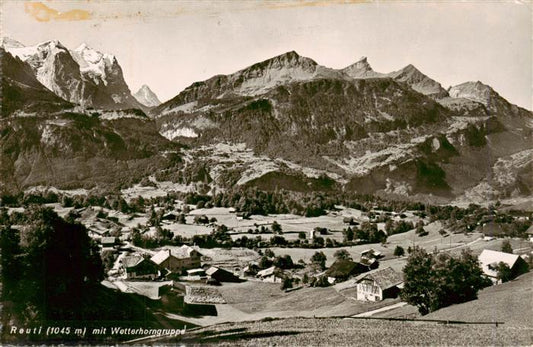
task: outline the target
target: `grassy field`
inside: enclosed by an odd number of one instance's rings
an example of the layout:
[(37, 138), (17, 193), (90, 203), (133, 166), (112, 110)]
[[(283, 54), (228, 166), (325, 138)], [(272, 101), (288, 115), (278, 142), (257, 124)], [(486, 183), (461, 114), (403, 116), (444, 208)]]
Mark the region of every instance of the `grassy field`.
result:
[[(498, 248), (502, 242), (498, 240), (487, 242), (480, 239), (482, 235), (478, 233), (466, 234), (453, 234), (443, 238), (436, 230), (441, 229), (431, 225), (428, 227), (429, 235), (422, 237), (417, 236), (414, 231), (393, 235), (389, 237), (386, 244), (366, 244), (347, 247), (341, 247), (349, 252), (354, 260), (359, 260), (362, 251), (372, 248), (381, 252), (384, 256), (384, 260), (394, 264), (398, 261), (403, 263), (404, 259), (399, 259), (393, 256), (394, 249), (398, 246), (403, 247), (406, 251), (409, 246), (417, 245), (424, 248), (429, 251), (433, 251), (436, 247), (439, 250), (459, 249), (459, 251), (467, 246), (474, 249), (480, 247), (485, 248), (486, 244)], [(302, 259), (306, 262), (310, 262), (310, 259), (315, 252), (322, 251), (327, 257), (326, 265), (329, 266), (336, 260), (333, 255), (339, 248), (310, 249), (302, 248), (271, 248), (278, 255), (290, 255), (294, 261)]]
[(322, 288), (304, 288), (289, 292), (282, 291), (279, 284), (266, 283), (258, 281), (249, 281), (241, 283), (225, 283), (218, 289), (227, 304), (216, 305), (218, 315), (193, 318), (176, 315), (168, 315), (168, 317), (190, 321), (196, 325), (205, 326), (227, 322), (234, 322), (256, 320), (271, 317), (281, 318), (296, 317), (325, 317), (350, 316), (387, 306), (400, 301), (396, 299), (389, 299), (379, 302), (363, 302), (355, 300), (352, 295), (345, 295), (332, 287)]
[(423, 318), (438, 319), (449, 319), (469, 321), (495, 321), (504, 322), (506, 326), (510, 326), (528, 328), (533, 337), (533, 272), (529, 272), (512, 281), (499, 285), (489, 287), (479, 292), (477, 300), (441, 309), (426, 316)]
[(482, 346), (507, 345), (511, 346), (528, 345), (532, 343), (530, 330), (511, 328), (503, 326), (461, 325), (448, 325), (433, 323), (389, 321), (383, 321), (362, 319), (338, 318), (317, 319), (307, 318), (292, 318), (286, 319), (224, 324), (203, 328), (187, 334), (177, 339), (168, 339), (157, 342), (164, 343), (187, 343), (212, 344), (224, 346), (327, 346), (384, 346), (388, 345), (403, 346), (425, 345), (448, 346), (459, 346), (463, 345)]

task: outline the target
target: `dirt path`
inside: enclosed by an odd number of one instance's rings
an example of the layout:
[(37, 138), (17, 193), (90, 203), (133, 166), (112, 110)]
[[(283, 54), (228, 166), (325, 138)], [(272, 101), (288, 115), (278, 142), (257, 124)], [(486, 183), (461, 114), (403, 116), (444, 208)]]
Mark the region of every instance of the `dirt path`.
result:
[(351, 316), (354, 317), (369, 317), (377, 313), (378, 313), (394, 309), (402, 307), (408, 304), (405, 302), (400, 302), (398, 303), (387, 306), (374, 310)]

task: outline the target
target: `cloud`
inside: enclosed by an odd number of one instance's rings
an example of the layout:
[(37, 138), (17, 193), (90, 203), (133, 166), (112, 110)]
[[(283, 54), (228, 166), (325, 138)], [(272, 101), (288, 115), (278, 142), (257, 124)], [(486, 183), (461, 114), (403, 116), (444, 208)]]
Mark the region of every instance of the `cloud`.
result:
[(40, 2), (29, 2), (25, 4), (25, 12), (32, 16), (36, 20), (40, 22), (47, 22), (51, 20), (60, 21), (74, 21), (87, 20), (91, 18), (91, 14), (89, 11), (77, 9), (71, 10), (65, 12), (61, 12), (50, 7)]

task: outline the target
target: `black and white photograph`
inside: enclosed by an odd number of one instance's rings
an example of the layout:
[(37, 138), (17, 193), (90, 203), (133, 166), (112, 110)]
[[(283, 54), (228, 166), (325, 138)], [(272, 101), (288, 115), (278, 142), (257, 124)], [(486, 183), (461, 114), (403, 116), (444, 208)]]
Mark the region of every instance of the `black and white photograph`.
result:
[(117, 346), (532, 346), (533, 337), (533, 2), (529, 0), (62, 0), (0, 0), (0, 346), (80, 345)]

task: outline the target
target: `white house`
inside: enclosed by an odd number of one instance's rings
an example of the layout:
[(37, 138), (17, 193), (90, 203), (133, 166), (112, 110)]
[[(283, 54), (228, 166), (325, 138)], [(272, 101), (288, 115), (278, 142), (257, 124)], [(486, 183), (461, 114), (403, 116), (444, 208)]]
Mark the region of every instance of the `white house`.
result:
[(362, 274), (356, 278), (357, 288), (357, 300), (366, 301), (380, 301), (386, 298), (397, 296), (403, 284), (403, 279), (402, 274), (395, 271), (390, 267), (382, 269), (378, 269)]
[(277, 267), (273, 266), (272, 267), (259, 271), (256, 276), (258, 278), (265, 282), (280, 283), (281, 283), (281, 278), (276, 276), (276, 268)]
[(501, 262), (507, 265), (510, 269), (513, 277), (514, 277), (525, 271), (526, 271), (527, 265), (523, 259), (519, 255), (513, 254), (497, 251), (484, 249), (478, 258), (483, 272), (492, 282), (496, 284), (501, 282), (498, 278), (497, 265)]
[(165, 249), (161, 250), (153, 256), (152, 256), (151, 260), (162, 268), (163, 268), (176, 273), (185, 270), (199, 268), (201, 264), (201, 254), (193, 248), (184, 244), (181, 248), (170, 250), (172, 249)]

